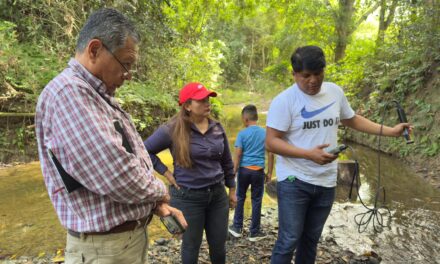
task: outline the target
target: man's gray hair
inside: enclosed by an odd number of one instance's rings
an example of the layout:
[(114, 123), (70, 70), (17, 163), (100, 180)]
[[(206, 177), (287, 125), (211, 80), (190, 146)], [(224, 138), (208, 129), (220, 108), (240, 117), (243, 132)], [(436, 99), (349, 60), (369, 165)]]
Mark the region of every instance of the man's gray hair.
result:
[(82, 53), (91, 39), (100, 39), (108, 49), (109, 48), (112, 53), (119, 48), (123, 47), (128, 36), (132, 37), (135, 42), (139, 42), (140, 38), (132, 22), (121, 13), (116, 10), (108, 8), (103, 8), (92, 13), (81, 30), (78, 37), (76, 48), (76, 52)]

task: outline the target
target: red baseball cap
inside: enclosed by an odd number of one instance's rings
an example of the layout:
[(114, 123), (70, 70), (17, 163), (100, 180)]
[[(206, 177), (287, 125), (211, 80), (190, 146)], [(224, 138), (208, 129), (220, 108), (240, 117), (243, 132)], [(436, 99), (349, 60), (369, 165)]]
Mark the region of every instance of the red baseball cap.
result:
[(180, 90), (179, 95), (179, 105), (181, 105), (187, 101), (189, 99), (201, 100), (209, 96), (212, 97), (216, 97), (218, 93), (211, 91), (209, 91), (205, 86), (200, 83), (194, 82), (193, 82), (186, 85)]

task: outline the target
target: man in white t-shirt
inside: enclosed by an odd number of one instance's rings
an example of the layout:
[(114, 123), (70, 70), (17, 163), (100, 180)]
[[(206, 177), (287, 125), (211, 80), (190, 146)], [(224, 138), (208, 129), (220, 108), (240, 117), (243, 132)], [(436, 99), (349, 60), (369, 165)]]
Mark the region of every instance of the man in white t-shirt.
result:
[[(356, 114), (350, 106), (341, 88), (333, 83), (323, 82), (326, 63), (324, 54), (321, 48), (314, 46), (306, 46), (296, 49), (291, 58), (294, 79), (296, 83), (275, 97), (271, 104), (267, 118), (267, 129), (266, 144), (268, 151), (277, 154), (277, 182), (279, 225), (278, 237), (273, 250), (271, 260), (272, 264), (290, 263), (296, 248), (295, 263), (307, 264), (315, 262), (317, 245), (325, 222), (330, 212), (334, 200), (337, 172), (336, 155), (330, 154), (328, 150), (337, 146), (337, 131), (339, 123), (357, 130), (372, 134), (380, 134), (382, 126)], [(402, 123), (393, 127), (383, 126), (381, 135), (398, 137), (402, 135), (404, 128), (410, 128), (410, 124)]]

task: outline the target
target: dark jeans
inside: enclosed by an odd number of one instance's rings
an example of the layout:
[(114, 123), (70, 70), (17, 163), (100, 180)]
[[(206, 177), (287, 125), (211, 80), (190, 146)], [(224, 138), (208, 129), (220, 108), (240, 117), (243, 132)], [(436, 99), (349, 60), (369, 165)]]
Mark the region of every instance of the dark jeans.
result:
[(198, 190), (196, 189), (187, 189), (183, 187), (179, 190), (172, 186), (170, 188), (171, 200), (170, 204), (182, 211), (188, 224), (188, 227), (183, 236), (181, 250), (181, 258), (183, 264), (193, 264), (198, 263), (198, 257), (203, 235), (203, 230), (205, 230), (207, 240), (209, 247), (210, 260), (214, 264), (224, 264), (226, 260), (226, 253), (225, 244), (227, 236), (229, 207), (229, 199), (226, 193), (224, 185), (220, 183), (212, 187)]
[(237, 195), (237, 205), (235, 209), (233, 224), (237, 228), (243, 228), (243, 217), (244, 205), (246, 197), (246, 193), (250, 184), (251, 187), (252, 213), (252, 218), (250, 230), (251, 234), (254, 234), (260, 231), (261, 209), (262, 203), (262, 199), (264, 192), (264, 183), (265, 177), (263, 169), (259, 170), (251, 170), (240, 166), (238, 175), (236, 195)]
[(279, 226), (278, 238), (273, 249), (271, 260), (271, 264), (290, 264), (292, 259), (294, 250), (296, 249), (295, 259), (295, 263), (302, 264), (309, 264), (315, 263), (317, 245), (327, 218), (331, 210), (335, 195), (335, 188), (328, 188), (314, 185), (298, 180), (291, 181), (285, 180), (277, 183)]

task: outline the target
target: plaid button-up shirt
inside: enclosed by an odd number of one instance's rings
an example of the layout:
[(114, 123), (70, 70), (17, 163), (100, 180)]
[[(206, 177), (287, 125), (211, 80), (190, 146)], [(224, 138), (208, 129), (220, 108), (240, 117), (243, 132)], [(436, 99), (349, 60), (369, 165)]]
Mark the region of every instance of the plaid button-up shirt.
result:
[[(99, 232), (106, 231), (127, 221), (140, 219), (149, 215), (156, 202), (162, 199), (166, 194), (166, 187), (162, 182), (154, 177), (151, 161), (130, 117), (119, 105), (113, 96), (107, 94), (105, 84), (89, 72), (76, 59), (71, 59), (66, 69), (52, 80), (45, 88), (39, 98), (36, 110), (36, 132), (40, 162), (47, 190), (63, 227), (79, 232)], [(69, 193), (65, 190), (60, 175), (48, 154), (49, 148), (66, 172), (85, 187)], [(133, 153), (127, 152), (122, 143), (122, 135), (115, 129), (114, 120), (119, 120)]]

